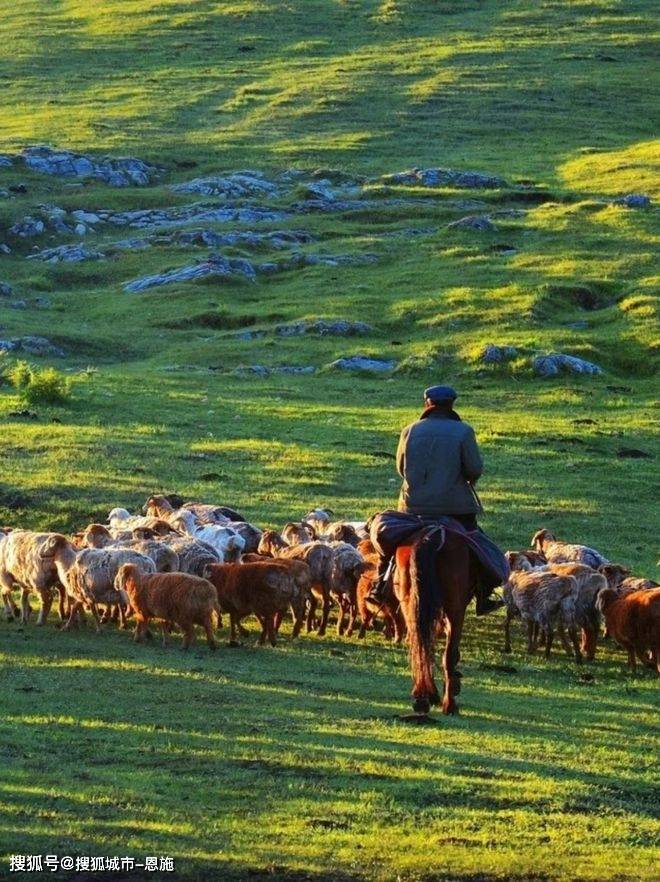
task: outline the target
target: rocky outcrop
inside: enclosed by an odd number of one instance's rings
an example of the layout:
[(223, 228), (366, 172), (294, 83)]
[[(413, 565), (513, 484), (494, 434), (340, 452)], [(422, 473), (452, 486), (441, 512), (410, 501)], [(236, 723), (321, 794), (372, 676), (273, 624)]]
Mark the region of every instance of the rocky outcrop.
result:
[(227, 199), (238, 199), (261, 198), (265, 196), (276, 196), (278, 192), (277, 185), (267, 180), (263, 174), (255, 171), (235, 172), (225, 176), (214, 176), (194, 179), (188, 182), (173, 185), (169, 188), (175, 192), (188, 193), (195, 193), (210, 196), (217, 196)]
[(382, 176), (381, 181), (386, 184), (396, 184), (419, 185), (429, 187), (453, 187), (461, 189), (473, 189), (500, 188), (508, 186), (502, 178), (474, 171), (461, 171), (443, 168), (434, 168), (422, 169), (414, 168), (407, 171)]
[(13, 351), (18, 351), (35, 356), (65, 357), (66, 353), (61, 349), (53, 344), (46, 338), (39, 336), (30, 335), (6, 340), (0, 340), (0, 350)]
[(143, 209), (121, 212), (98, 211), (101, 222), (106, 222), (115, 226), (127, 226), (135, 228), (164, 227), (181, 225), (186, 223), (215, 222), (231, 222), (245, 224), (264, 222), (277, 222), (287, 218), (287, 211), (257, 206), (247, 207), (221, 206), (205, 203), (192, 203), (194, 204), (161, 209)]
[(70, 245), (63, 245), (51, 248), (44, 249), (27, 256), (27, 260), (39, 260), (54, 264), (62, 262), (73, 263), (102, 259), (104, 256), (103, 252), (97, 250), (91, 249), (79, 244), (74, 244)]
[(356, 355), (335, 360), (329, 365), (329, 369), (356, 372), (364, 372), (383, 373), (392, 371), (396, 366), (396, 361), (390, 360), (376, 359), (368, 356)]
[(323, 336), (354, 336), (367, 334), (374, 330), (368, 323), (344, 320), (324, 320), (320, 319), (313, 321), (300, 321), (276, 326), (275, 331), (279, 336), (301, 336), (307, 334), (313, 334)]
[(552, 353), (535, 357), (532, 362), (532, 367), (535, 374), (543, 378), (554, 377), (564, 373), (583, 375), (600, 375), (604, 372), (601, 367), (591, 362), (576, 357), (558, 353)]
[(124, 285), (124, 290), (131, 293), (141, 292), (153, 287), (182, 282), (194, 281), (203, 278), (215, 277), (225, 280), (238, 277), (250, 280), (254, 280), (256, 274), (253, 266), (249, 261), (238, 258), (226, 258), (220, 255), (210, 255), (207, 259), (191, 265), (187, 265), (164, 273), (140, 278), (132, 281)]
[(491, 232), (495, 230), (495, 226), (487, 215), (473, 215), (461, 218), (448, 224), (448, 228), (453, 229), (466, 229), (481, 232)]
[(45, 222), (39, 218), (35, 218), (31, 216), (26, 216), (12, 225), (8, 231), (10, 235), (20, 238), (31, 238), (43, 234), (45, 230)]
[(275, 374), (304, 375), (313, 374), (317, 369), (313, 366), (304, 366), (286, 365), (270, 367), (259, 365), (251, 365), (247, 366), (241, 366), (234, 369), (231, 373), (237, 376), (251, 376), (266, 377)]
[(45, 146), (27, 147), (22, 154), (25, 164), (33, 170), (56, 176), (99, 179), (114, 187), (143, 186), (152, 182), (159, 172), (158, 168), (139, 159), (126, 157), (112, 159), (107, 157), (97, 160), (91, 157), (65, 150), (58, 150)]

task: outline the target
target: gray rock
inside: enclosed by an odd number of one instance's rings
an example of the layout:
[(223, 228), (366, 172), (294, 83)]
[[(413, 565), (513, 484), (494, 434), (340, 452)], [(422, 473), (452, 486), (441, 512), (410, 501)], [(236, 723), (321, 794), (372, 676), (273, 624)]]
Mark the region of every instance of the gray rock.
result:
[(345, 320), (317, 320), (312, 322), (300, 321), (276, 326), (275, 331), (279, 336), (297, 336), (307, 334), (317, 334), (323, 336), (351, 336), (367, 334), (374, 329), (365, 322), (356, 322)]
[(287, 365), (271, 367), (260, 365), (252, 365), (235, 368), (231, 373), (237, 376), (254, 376), (265, 377), (275, 374), (307, 375), (315, 373), (316, 368), (313, 366), (301, 366)]
[(5, 243), (0, 243), (0, 253), (6, 254), (10, 254), (13, 250)]
[(12, 286), (4, 282), (0, 282), (0, 296), (6, 297), (12, 296), (13, 292)]
[(87, 227), (83, 224), (81, 223), (77, 223), (74, 228), (74, 232), (78, 235), (86, 235), (87, 231)]
[(0, 188), (0, 198), (11, 198), (11, 194), (9, 190), (2, 188)]
[(414, 168), (410, 170), (394, 174), (382, 176), (381, 181), (387, 184), (407, 184), (433, 187), (444, 186), (465, 189), (499, 188), (508, 186), (502, 178), (482, 173), (471, 171), (461, 171), (443, 168), (420, 169)]
[(249, 341), (255, 339), (263, 338), (265, 335), (265, 331), (255, 330), (256, 331), (248, 330), (242, 330), (233, 334), (233, 337), (238, 340), (245, 341)]
[(648, 195), (640, 194), (628, 194), (614, 200), (614, 204), (629, 208), (642, 208), (642, 209), (650, 207), (651, 203), (651, 199)]
[(250, 207), (220, 206), (202, 203), (194, 204), (163, 209), (136, 210), (123, 212), (99, 212), (101, 220), (117, 226), (126, 226), (142, 229), (152, 227), (174, 227), (189, 223), (212, 222), (228, 222), (244, 224), (258, 223), (263, 221), (276, 222), (283, 220), (288, 216), (288, 212), (280, 209), (273, 209), (256, 206)]
[(372, 358), (367, 356), (357, 355), (338, 359), (329, 364), (329, 368), (348, 371), (355, 371), (376, 372), (380, 373), (393, 371), (397, 363), (393, 360), (381, 360)]
[(266, 179), (262, 173), (254, 171), (235, 172), (225, 176), (215, 176), (197, 179), (184, 183), (173, 185), (169, 188), (176, 192), (182, 192), (197, 193), (210, 196), (220, 196), (226, 199), (236, 199), (260, 197), (271, 195), (275, 196), (278, 192), (277, 186)]
[(484, 215), (472, 215), (459, 219), (448, 224), (448, 228), (463, 229), (467, 229), (482, 232), (490, 232), (496, 229), (489, 217)]
[(13, 167), (13, 157), (8, 154), (0, 154), (0, 167)]
[(73, 244), (69, 245), (63, 245), (41, 250), (27, 257), (28, 260), (40, 260), (54, 264), (61, 262), (72, 263), (102, 259), (105, 255), (100, 251), (91, 249), (79, 244)]
[(210, 255), (206, 260), (169, 271), (162, 274), (145, 277), (134, 280), (124, 285), (124, 290), (133, 293), (142, 291), (154, 287), (169, 284), (196, 280), (201, 278), (216, 277), (220, 279), (228, 279), (234, 277), (240, 277), (254, 280), (256, 275), (254, 267), (249, 261), (237, 258), (226, 258), (219, 255)]
[(8, 307), (12, 309), (19, 310), (23, 310), (27, 308), (27, 301), (23, 300), (17, 300), (8, 302)]
[(35, 356), (42, 356), (65, 357), (65, 352), (53, 344), (45, 337), (29, 335), (18, 338), (14, 338), (11, 342), (14, 349), (20, 350)]
[(111, 158), (107, 157), (97, 160), (66, 150), (56, 150), (46, 146), (27, 147), (22, 154), (25, 163), (29, 168), (46, 174), (67, 177), (95, 178), (103, 181), (114, 187), (141, 186), (148, 184), (157, 176), (159, 169), (141, 160), (129, 157)]
[(7, 352), (12, 351), (16, 349), (16, 345), (14, 341), (8, 340), (0, 339), (0, 352)]
[(98, 215), (93, 212), (82, 210), (75, 210), (71, 212), (72, 217), (79, 222), (84, 224), (93, 225), (99, 223), (101, 219)]
[(27, 216), (10, 227), (8, 232), (12, 235), (21, 238), (31, 238), (42, 234), (45, 229), (45, 223), (40, 219)]
[(539, 356), (533, 359), (532, 366), (536, 375), (544, 378), (557, 376), (563, 373), (567, 373), (593, 375), (599, 375), (603, 373), (602, 368), (595, 364), (579, 358), (559, 353), (552, 353), (547, 355)]
[(508, 345), (503, 345), (487, 344), (479, 357), (481, 361), (488, 364), (506, 362), (518, 356), (518, 348)]

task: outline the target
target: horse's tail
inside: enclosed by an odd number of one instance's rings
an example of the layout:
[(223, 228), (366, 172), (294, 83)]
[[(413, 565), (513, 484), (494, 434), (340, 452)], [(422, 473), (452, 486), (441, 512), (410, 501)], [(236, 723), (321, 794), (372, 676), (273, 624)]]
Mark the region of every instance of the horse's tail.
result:
[(434, 703), (440, 703), (433, 677), (436, 635), (436, 624), (442, 613), (442, 588), (437, 571), (437, 555), (444, 542), (444, 529), (428, 528), (418, 533), (412, 545), (409, 567), (410, 584), (409, 607), (409, 648), (411, 668), (414, 683), (413, 692), (415, 697), (427, 696)]

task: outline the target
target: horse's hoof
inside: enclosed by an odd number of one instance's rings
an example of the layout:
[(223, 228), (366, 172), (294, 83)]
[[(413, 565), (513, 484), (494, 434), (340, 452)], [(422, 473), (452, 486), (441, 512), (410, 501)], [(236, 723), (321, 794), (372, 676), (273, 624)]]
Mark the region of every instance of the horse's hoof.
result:
[(455, 702), (451, 701), (452, 702), (444, 702), (442, 706), (441, 712), (445, 715), (459, 715), (459, 710), (458, 706)]
[(415, 698), (412, 704), (413, 711), (418, 714), (428, 714), (431, 707), (431, 703), (427, 696), (421, 696)]

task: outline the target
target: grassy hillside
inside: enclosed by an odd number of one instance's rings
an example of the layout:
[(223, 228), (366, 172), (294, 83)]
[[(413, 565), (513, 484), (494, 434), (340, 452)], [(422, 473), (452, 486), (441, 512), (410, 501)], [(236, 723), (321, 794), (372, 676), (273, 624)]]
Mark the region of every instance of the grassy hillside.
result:
[[(24, 357), (37, 366), (54, 365), (72, 380), (68, 404), (24, 403), (6, 380), (0, 387), (0, 523), (70, 531), (159, 490), (235, 506), (260, 525), (277, 526), (319, 504), (353, 519), (393, 504), (399, 487), (392, 460), (399, 429), (417, 414), (424, 385), (448, 381), (459, 388), (458, 410), (475, 426), (487, 465), (480, 487), (487, 531), (505, 547), (522, 547), (541, 525), (656, 578), (658, 200), (660, 189), (654, 4), (640, 0), (460, 2), (126, 0), (10, 3), (0, 0), (0, 151), (16, 156), (26, 145), (45, 144), (98, 157), (132, 155), (161, 167), (149, 186), (115, 188), (101, 181), (43, 175), (16, 158), (0, 171), (0, 281), (14, 289), (0, 298), (0, 340), (43, 335), (65, 355), (40, 357), (15, 350), (0, 358), (1, 370)], [(645, 673), (632, 683), (621, 671), (622, 654), (605, 647), (590, 675), (580, 676), (562, 659), (547, 664), (516, 654), (509, 671), (499, 655), (499, 619), (470, 621), (465, 656), (464, 719), (412, 730), (398, 721), (408, 690), (404, 656), (373, 634), (368, 647), (310, 638), (265, 654), (250, 647), (188, 658), (132, 645), (125, 634), (69, 635), (0, 623), (0, 648), (9, 705), (0, 735), (1, 854), (17, 851), (173, 853), (186, 881), (251, 876), (288, 879), (651, 880), (654, 839), (652, 714), (658, 691)], [(214, 276), (127, 293), (126, 283), (204, 261), (211, 252), (258, 267), (255, 280)], [(274, 188), (237, 197), (172, 190), (173, 185), (247, 169), (262, 171)], [(484, 188), (394, 182), (381, 177), (413, 167), (477, 171), (501, 179)], [(533, 358), (554, 351), (599, 364), (600, 376), (535, 377)], [(371, 326), (363, 336), (286, 335), (281, 325), (342, 319)], [(161, 227), (119, 225), (117, 214), (142, 209), (197, 214)], [(390, 372), (351, 374), (328, 366), (356, 354), (396, 362)], [(42, 250), (69, 244), (97, 253), (80, 263), (43, 261)], [(189, 243), (189, 231), (252, 234), (217, 246)], [(486, 345), (515, 346), (516, 356), (498, 365), (483, 362)], [(27, 217), (45, 223), (43, 232), (23, 238), (10, 228)], [(647, 207), (625, 207), (614, 200), (631, 193), (652, 197)], [(104, 218), (66, 232), (78, 210)], [(229, 221), (198, 219), (203, 209), (238, 212)], [(300, 244), (278, 245), (271, 232), (299, 233)], [(475, 215), (485, 229), (449, 225)], [(305, 375), (276, 372), (282, 366), (314, 369)]]

